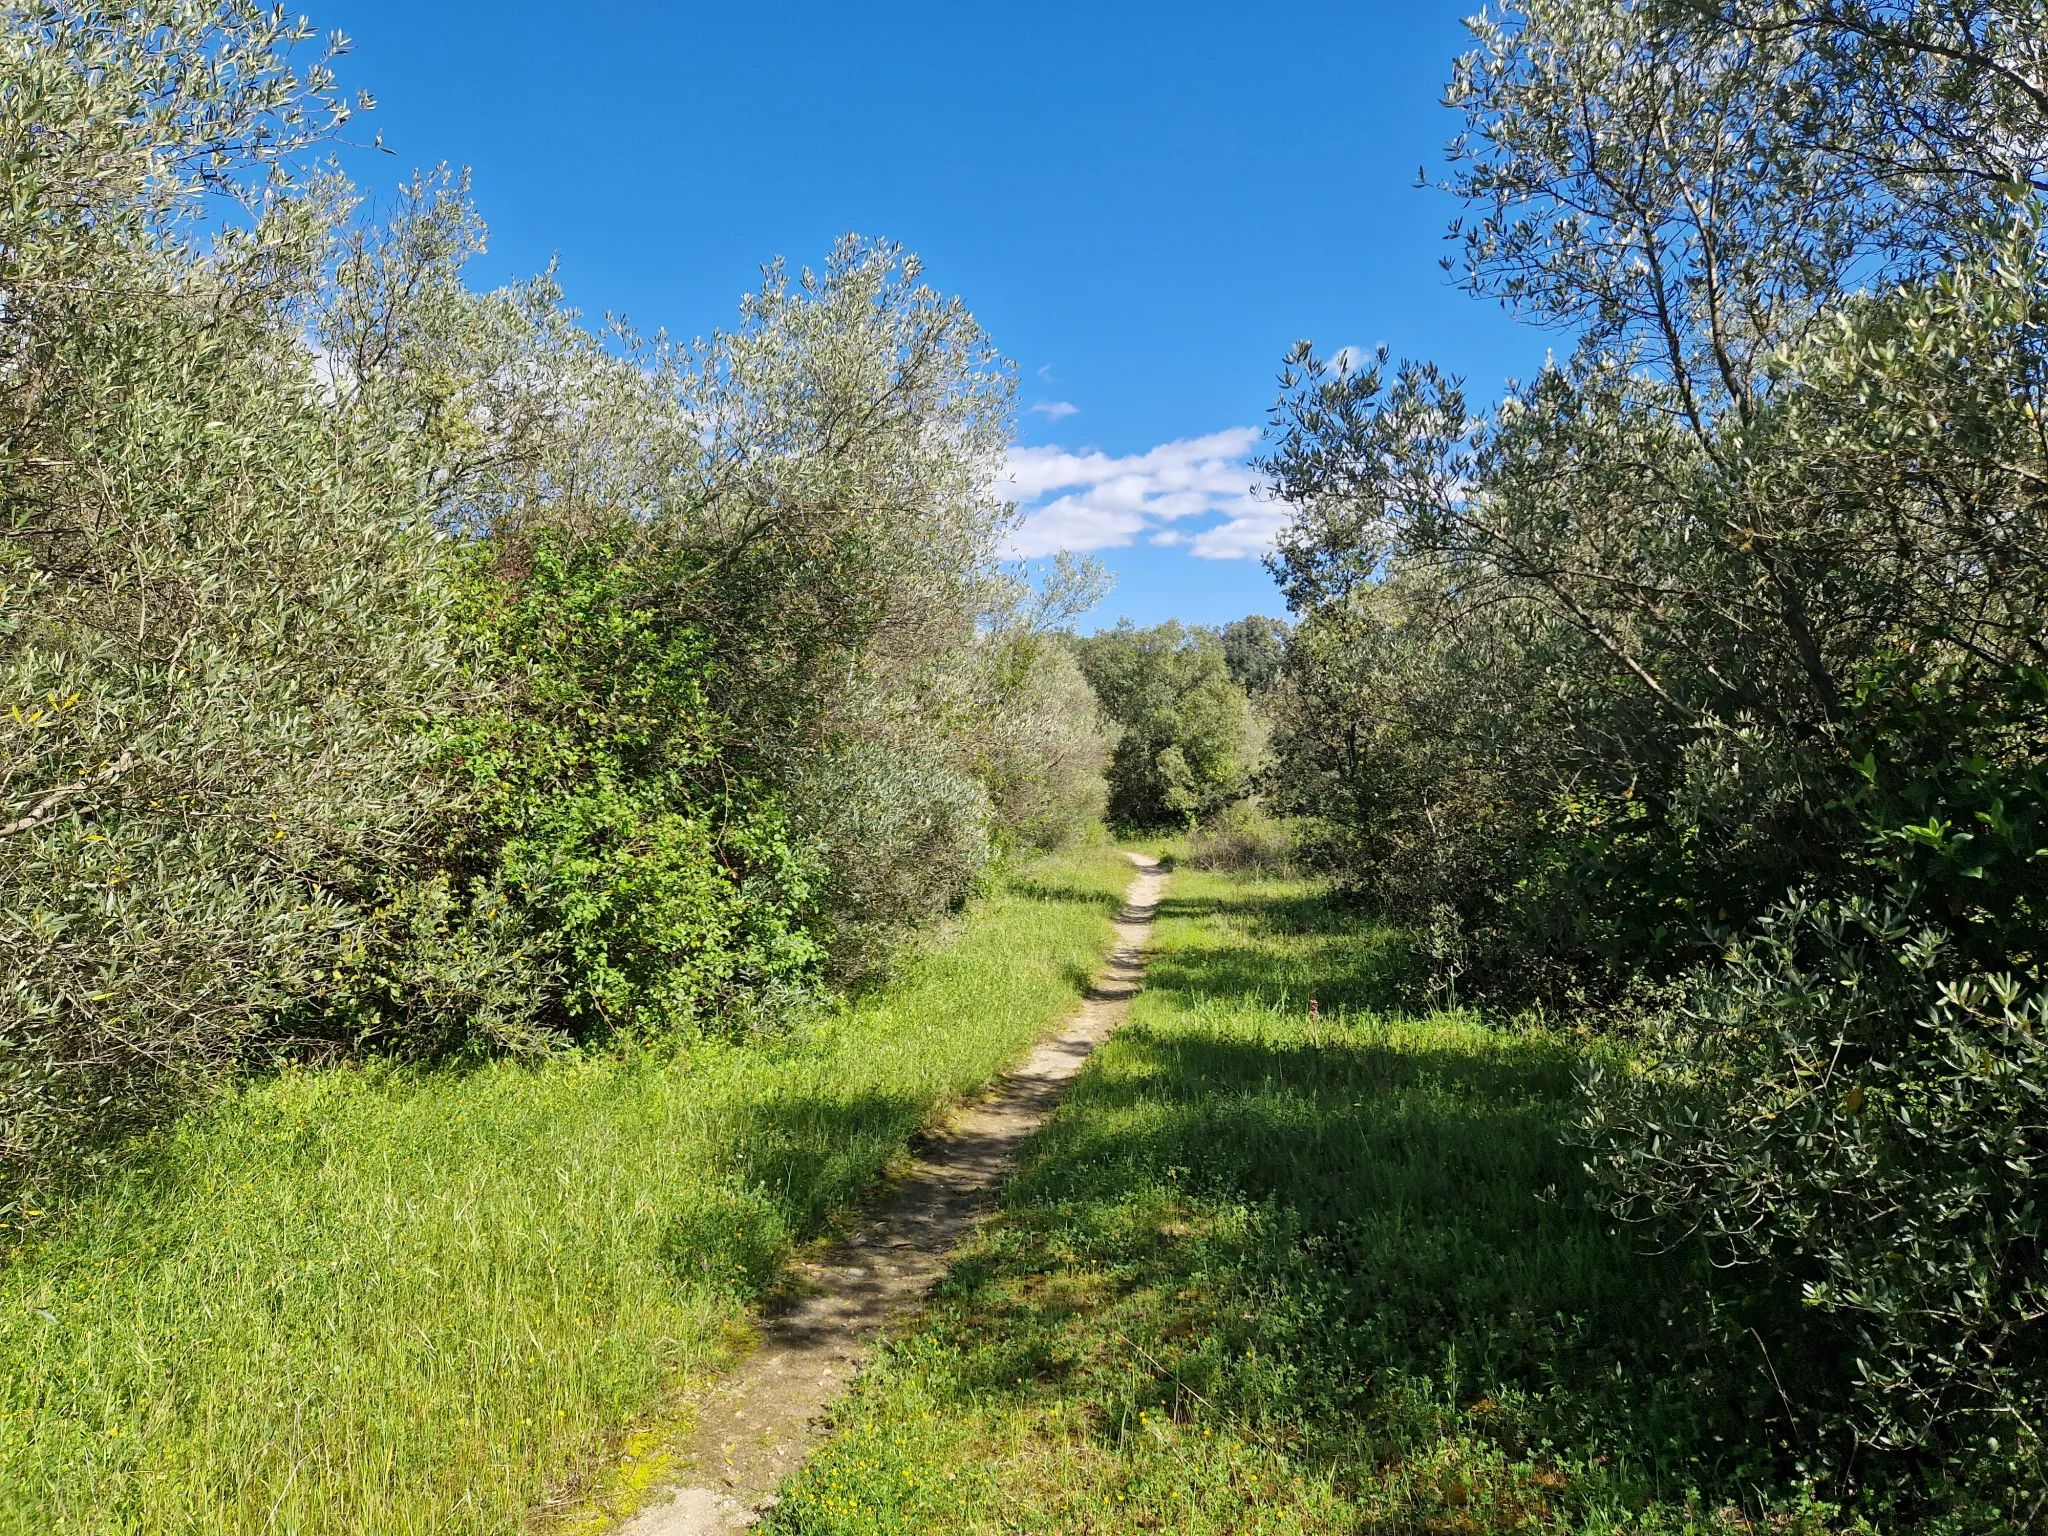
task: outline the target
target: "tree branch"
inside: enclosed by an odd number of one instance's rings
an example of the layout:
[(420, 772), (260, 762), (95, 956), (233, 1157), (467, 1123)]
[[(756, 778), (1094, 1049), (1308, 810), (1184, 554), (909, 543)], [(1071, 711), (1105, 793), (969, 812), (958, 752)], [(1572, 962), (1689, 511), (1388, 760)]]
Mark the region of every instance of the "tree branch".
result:
[(45, 793), (25, 816), (0, 826), (0, 838), (9, 837), (32, 831), (57, 818), (58, 813), (65, 804), (79, 795), (117, 780), (136, 765), (137, 760), (131, 750), (90, 777), (70, 784), (57, 786)]

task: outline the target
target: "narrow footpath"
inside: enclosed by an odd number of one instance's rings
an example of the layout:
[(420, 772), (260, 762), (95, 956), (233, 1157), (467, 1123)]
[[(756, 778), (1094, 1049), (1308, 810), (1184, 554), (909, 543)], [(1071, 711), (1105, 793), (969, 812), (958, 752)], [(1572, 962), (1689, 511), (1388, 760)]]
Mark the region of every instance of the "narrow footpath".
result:
[(918, 1162), (858, 1215), (849, 1236), (798, 1269), (806, 1291), (793, 1305), (762, 1321), (759, 1347), (740, 1368), (708, 1391), (699, 1408), (695, 1438), (679, 1461), (679, 1487), (655, 1500), (624, 1526), (619, 1536), (722, 1536), (751, 1528), (771, 1505), (780, 1482), (800, 1465), (823, 1430), (825, 1417), (883, 1333), (910, 1313), (948, 1266), (951, 1254), (1014, 1168), (1023, 1141), (1048, 1121), (1089, 1055), (1122, 1022), (1143, 979), (1145, 948), (1168, 875), (1154, 859), (1132, 853), (1138, 871), (1117, 921), (1118, 941), (1082, 1008), (1019, 1067), (927, 1141)]

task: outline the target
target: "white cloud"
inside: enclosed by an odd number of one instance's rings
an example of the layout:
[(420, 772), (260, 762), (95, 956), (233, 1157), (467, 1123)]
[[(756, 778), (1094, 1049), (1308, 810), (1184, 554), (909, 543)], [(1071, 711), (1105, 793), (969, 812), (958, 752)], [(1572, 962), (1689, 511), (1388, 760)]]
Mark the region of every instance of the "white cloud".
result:
[(1266, 501), (1258, 501), (1227, 521), (1195, 534), (1189, 543), (1190, 552), (1198, 557), (1213, 559), (1252, 558), (1262, 556), (1272, 549), (1279, 534), (1291, 519), (1291, 511), (1282, 505)]
[(1079, 413), (1079, 407), (1064, 401), (1039, 401), (1028, 407), (1030, 413), (1041, 414), (1054, 422)]
[(1347, 375), (1358, 371), (1372, 361), (1374, 353), (1355, 345), (1345, 345), (1329, 358), (1330, 365), (1339, 373)]
[[(1065, 549), (1077, 552), (1129, 546), (1141, 539), (1210, 559), (1244, 558), (1264, 553), (1288, 518), (1284, 509), (1253, 495), (1260, 478), (1245, 460), (1260, 435), (1258, 428), (1242, 427), (1160, 445), (1145, 453), (1114, 457), (1095, 451), (1071, 452), (1059, 447), (1021, 447), (1011, 450), (1000, 494), (1018, 503), (1026, 518), (1012, 536), (1010, 554), (1015, 558), (1033, 558)], [(1173, 524), (1221, 515), (1221, 522), (1186, 530)]]

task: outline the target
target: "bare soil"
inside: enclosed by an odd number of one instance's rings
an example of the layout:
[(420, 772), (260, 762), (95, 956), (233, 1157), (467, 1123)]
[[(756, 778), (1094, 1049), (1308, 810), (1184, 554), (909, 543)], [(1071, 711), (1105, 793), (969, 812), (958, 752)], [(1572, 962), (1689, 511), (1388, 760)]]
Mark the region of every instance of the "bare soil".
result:
[(1168, 876), (1155, 860), (1132, 854), (1138, 870), (1117, 921), (1119, 941), (1080, 1010), (1022, 1064), (925, 1142), (915, 1163), (858, 1213), (846, 1238), (798, 1264), (794, 1299), (759, 1323), (760, 1346), (744, 1364), (707, 1391), (699, 1404), (693, 1440), (678, 1460), (680, 1486), (657, 1496), (621, 1530), (620, 1536), (722, 1536), (751, 1528), (773, 1503), (776, 1487), (800, 1465), (824, 1431), (827, 1414), (881, 1337), (907, 1320), (947, 1266), (952, 1253), (1014, 1169), (1022, 1143), (1048, 1120), (1091, 1051), (1122, 1022), (1142, 981), (1145, 943)]

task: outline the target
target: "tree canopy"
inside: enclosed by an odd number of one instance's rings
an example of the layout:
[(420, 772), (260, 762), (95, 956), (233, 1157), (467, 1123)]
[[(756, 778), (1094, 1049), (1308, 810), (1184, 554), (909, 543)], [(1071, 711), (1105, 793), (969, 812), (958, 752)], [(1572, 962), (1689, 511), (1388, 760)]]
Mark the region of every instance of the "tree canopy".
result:
[(1479, 17), (1449, 93), (1466, 124), (1452, 151), (1466, 285), (1568, 335), (1570, 351), (1488, 408), (1428, 363), (1327, 363), (1305, 345), (1288, 360), (1267, 468), (1296, 516), (1272, 563), (1299, 621), (1276, 711), (1276, 798), (1314, 821), (1324, 858), (1426, 931), (1431, 964), (1502, 1002), (1607, 1011), (1641, 1034), (1647, 1066), (1592, 1082), (1585, 1144), (1617, 1210), (1672, 1242), (1707, 1241), (1796, 1366), (1783, 1432), (1847, 1464), (1863, 1445), (1947, 1458), (1965, 1480), (2041, 1479), (2047, 1277), (2035, 1207), (2048, 1171), (2034, 1016), (2043, 1005), (2048, 578), (2048, 253), (2043, 244), (2043, 14), (2037, 5), (1527, 0)]

